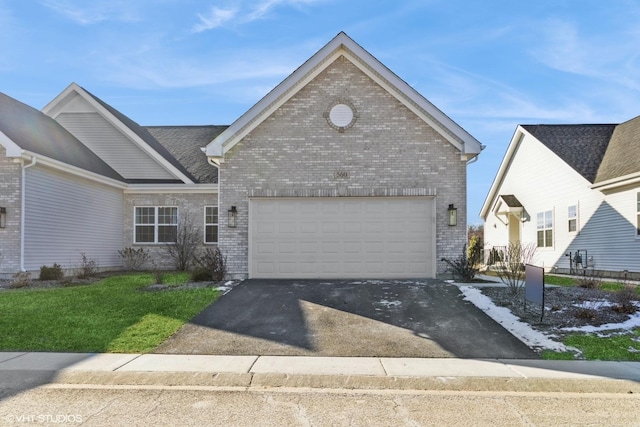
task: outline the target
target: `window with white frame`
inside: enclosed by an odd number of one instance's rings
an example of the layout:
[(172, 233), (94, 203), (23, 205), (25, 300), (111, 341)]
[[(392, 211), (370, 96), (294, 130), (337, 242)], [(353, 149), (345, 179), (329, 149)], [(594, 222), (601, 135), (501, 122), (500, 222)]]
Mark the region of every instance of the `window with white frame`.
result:
[(134, 238), (134, 243), (171, 243), (176, 242), (177, 237), (178, 219), (178, 207), (135, 207)]
[(537, 214), (537, 247), (553, 247), (553, 211), (547, 211), (545, 212), (541, 212)]
[(205, 234), (204, 239), (205, 243), (218, 243), (218, 206), (205, 206), (204, 219), (204, 224)]
[(568, 207), (568, 231), (571, 232), (576, 232), (577, 230), (577, 205), (573, 205)]

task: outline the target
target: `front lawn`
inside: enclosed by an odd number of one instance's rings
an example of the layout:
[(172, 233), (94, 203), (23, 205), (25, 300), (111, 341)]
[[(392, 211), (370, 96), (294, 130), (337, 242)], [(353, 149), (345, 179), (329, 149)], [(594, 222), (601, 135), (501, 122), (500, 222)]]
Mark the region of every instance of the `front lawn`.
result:
[[(212, 288), (180, 289), (165, 291), (145, 291), (141, 289), (155, 282), (151, 273), (131, 273), (107, 278), (90, 285), (45, 289), (6, 291), (0, 293), (0, 351), (38, 351), (140, 353), (149, 352), (173, 334), (185, 323), (217, 298), (220, 293)], [(185, 273), (165, 274), (165, 283), (176, 284), (187, 282), (189, 276)]]

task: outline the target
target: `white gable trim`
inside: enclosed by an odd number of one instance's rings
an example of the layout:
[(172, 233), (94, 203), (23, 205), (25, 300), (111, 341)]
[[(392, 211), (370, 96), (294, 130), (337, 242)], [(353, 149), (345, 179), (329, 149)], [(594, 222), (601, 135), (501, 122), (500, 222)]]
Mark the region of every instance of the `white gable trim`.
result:
[(518, 125), (505, 154), (495, 177), (481, 209), (480, 216), (482, 219), (486, 221), (488, 213), (496, 198), (501, 187), (507, 172), (512, 162), (514, 156), (526, 134), (532, 137), (522, 126)]
[(93, 97), (89, 94), (81, 87), (75, 83), (71, 83), (67, 88), (43, 108), (41, 111), (54, 119), (63, 111), (64, 107), (74, 94), (81, 96), (87, 102), (105, 119), (114, 126), (131, 141), (150, 157), (177, 178), (190, 185), (194, 182), (168, 161), (151, 147), (147, 143), (128, 127), (119, 120)]
[(206, 146), (206, 154), (216, 162), (222, 161), (223, 155), (270, 115), (331, 64), (341, 56), (346, 58), (441, 134), (461, 152), (463, 160), (467, 160), (479, 154), (483, 146), (468, 133), (411, 87), (345, 34), (341, 32), (332, 40), (290, 75), (210, 143)]
[(7, 157), (21, 157), (23, 152), (22, 148), (11, 139), (7, 135), (0, 131), (0, 144), (5, 148)]
[(623, 176), (614, 178), (604, 181), (596, 183), (591, 186), (592, 189), (601, 191), (605, 192), (628, 186), (637, 186), (640, 182), (640, 172), (637, 172)]
[(37, 164), (49, 167), (72, 175), (103, 184), (122, 189), (127, 187), (126, 183), (94, 173), (78, 167), (44, 156), (28, 151), (23, 151), (22, 158), (26, 161), (32, 161), (34, 158), (37, 159)]

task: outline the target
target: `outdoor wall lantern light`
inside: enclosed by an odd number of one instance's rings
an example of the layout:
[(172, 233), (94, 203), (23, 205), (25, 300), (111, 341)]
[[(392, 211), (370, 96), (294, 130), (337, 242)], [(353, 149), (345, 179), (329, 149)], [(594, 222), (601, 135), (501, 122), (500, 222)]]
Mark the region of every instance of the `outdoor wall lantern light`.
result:
[(237, 211), (236, 206), (231, 206), (231, 207), (228, 211), (228, 227), (231, 228), (236, 228), (237, 220)]
[(456, 226), (457, 224), (457, 208), (453, 205), (455, 204), (449, 204), (448, 210), (449, 226)]
[(0, 228), (5, 228), (6, 226), (6, 207), (0, 207)]

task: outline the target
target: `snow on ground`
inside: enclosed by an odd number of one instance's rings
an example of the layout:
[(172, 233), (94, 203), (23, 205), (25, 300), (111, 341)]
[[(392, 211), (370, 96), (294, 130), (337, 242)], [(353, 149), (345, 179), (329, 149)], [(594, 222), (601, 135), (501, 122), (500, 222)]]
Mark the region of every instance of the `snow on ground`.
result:
[(544, 334), (531, 328), (529, 324), (522, 322), (506, 308), (496, 306), (490, 298), (482, 294), (479, 289), (471, 286), (463, 285), (458, 285), (465, 298), (464, 299), (469, 301), (484, 312), (494, 320), (527, 345), (533, 348), (538, 348), (551, 350), (559, 352), (565, 352), (573, 349), (568, 347), (563, 344), (553, 340)]
[(638, 311), (634, 314), (629, 316), (629, 319), (624, 322), (620, 323), (612, 323), (600, 325), (598, 326), (588, 325), (580, 327), (570, 327), (562, 328), (563, 331), (576, 332), (581, 332), (590, 333), (607, 331), (616, 330), (630, 330), (637, 327), (640, 327), (640, 311)]

